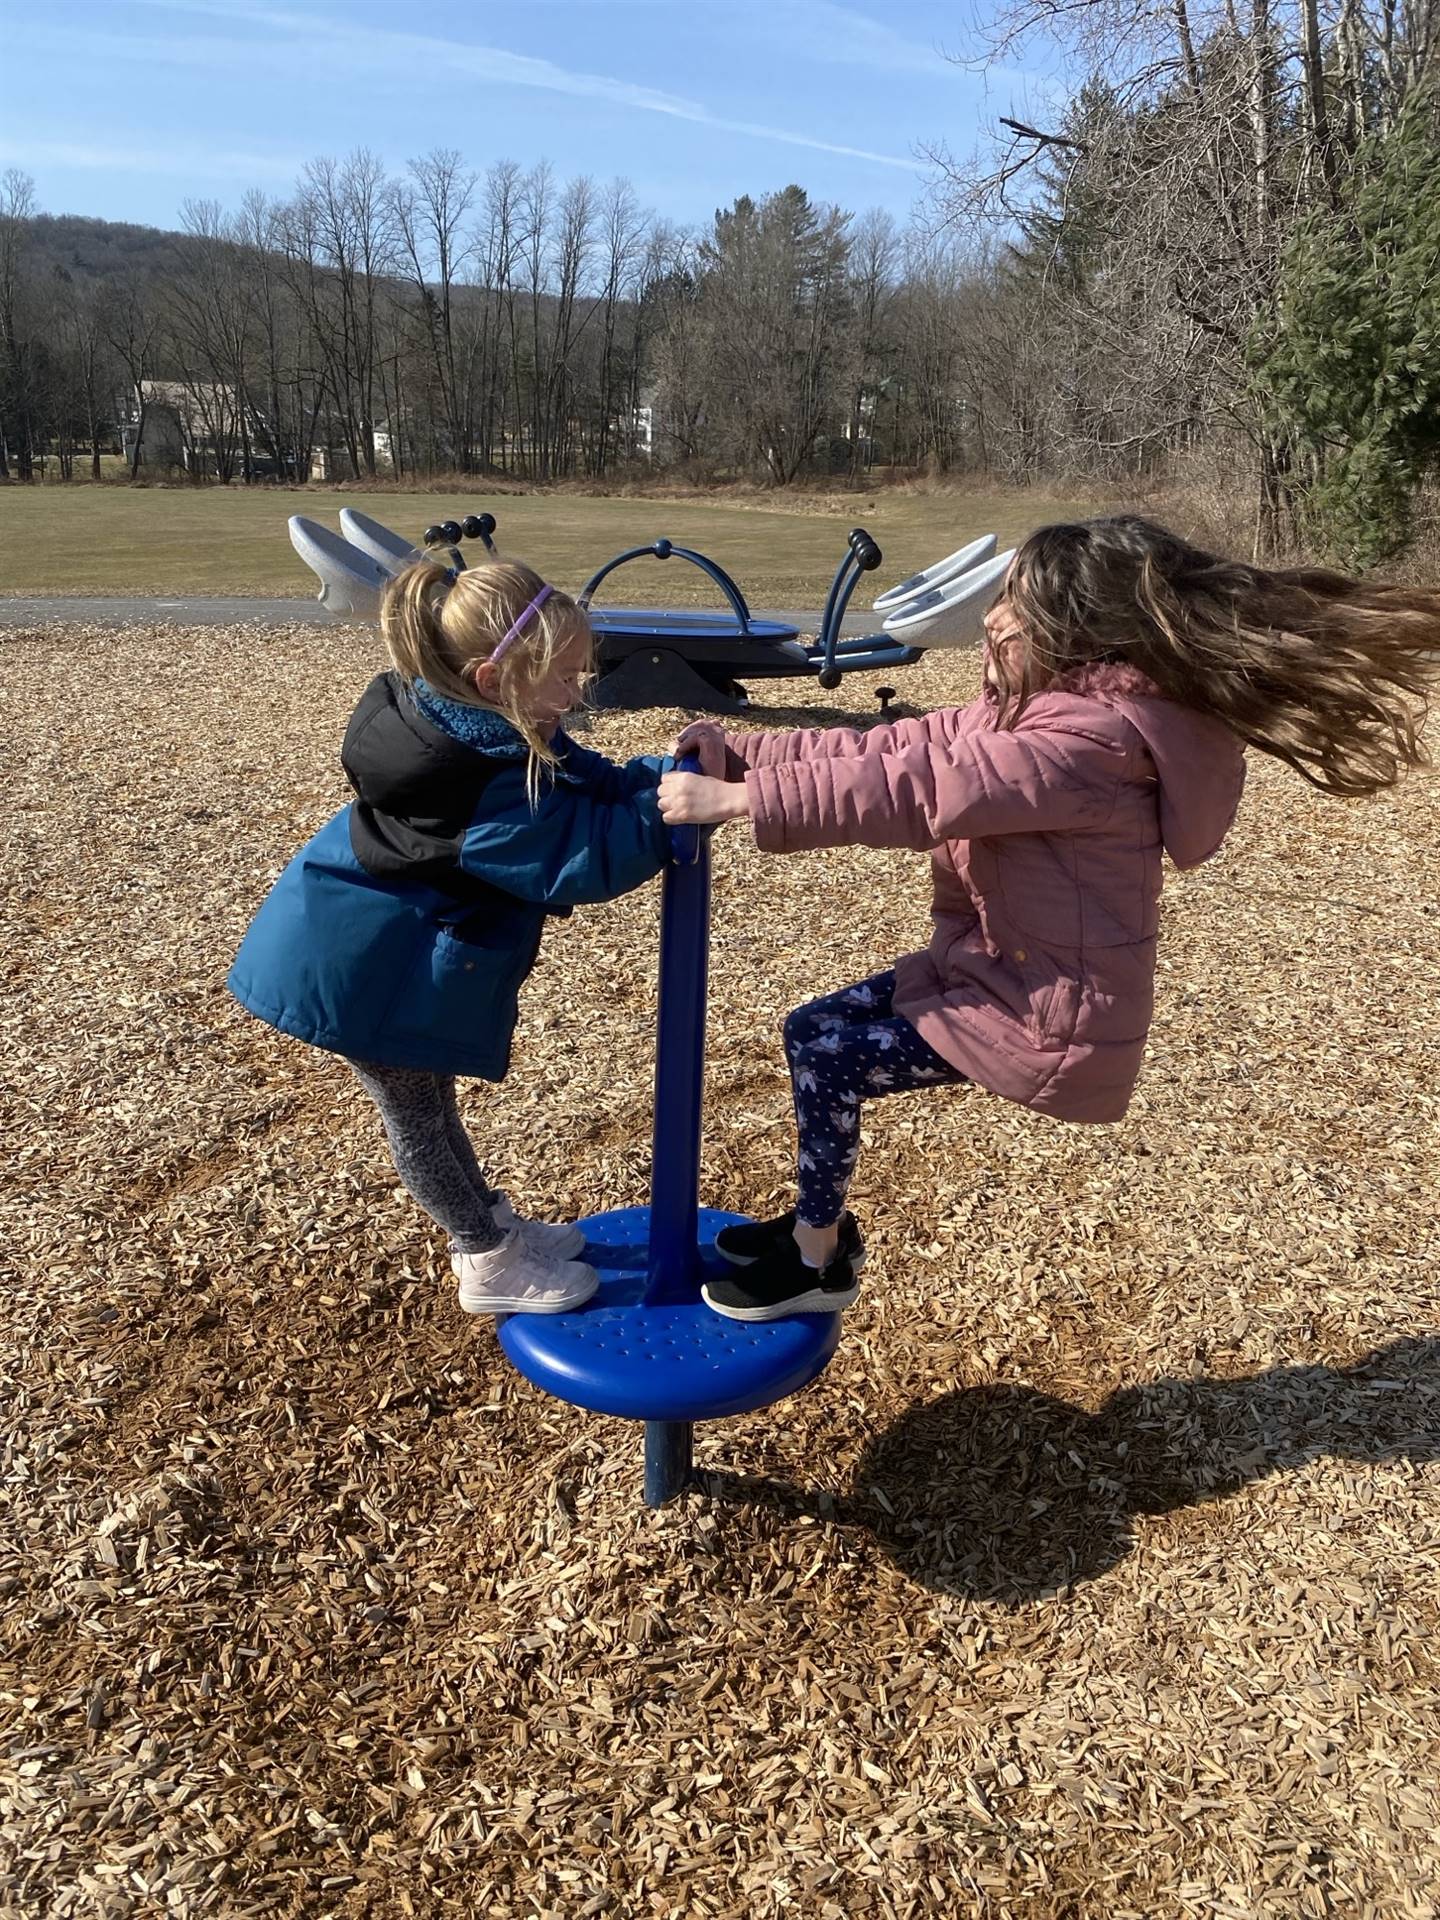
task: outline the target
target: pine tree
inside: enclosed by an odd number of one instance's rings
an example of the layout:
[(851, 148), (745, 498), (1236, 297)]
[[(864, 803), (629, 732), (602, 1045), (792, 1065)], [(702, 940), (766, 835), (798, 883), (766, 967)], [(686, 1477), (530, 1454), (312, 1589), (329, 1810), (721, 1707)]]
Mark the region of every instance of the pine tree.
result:
[(1274, 317), (1257, 329), (1251, 352), (1259, 383), (1278, 422), (1310, 456), (1311, 478), (1301, 491), (1301, 511), (1317, 541), (1347, 566), (1370, 566), (1403, 548), (1410, 532), (1414, 497), (1420, 482), (1440, 457), (1440, 150), (1435, 102), (1417, 97), (1388, 136), (1366, 142), (1334, 212), (1316, 211), (1301, 225), (1285, 254)]

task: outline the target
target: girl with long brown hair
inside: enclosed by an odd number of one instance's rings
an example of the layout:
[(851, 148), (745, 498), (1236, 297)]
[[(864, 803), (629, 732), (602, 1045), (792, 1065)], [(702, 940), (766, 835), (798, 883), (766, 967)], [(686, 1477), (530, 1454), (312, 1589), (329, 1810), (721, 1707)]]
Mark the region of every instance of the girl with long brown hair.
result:
[(716, 1245), (737, 1270), (704, 1290), (716, 1311), (744, 1321), (843, 1308), (855, 1299), (864, 1243), (843, 1202), (858, 1152), (861, 1101), (912, 1088), (968, 1082), (1062, 1120), (1103, 1123), (1123, 1117), (1139, 1073), (1153, 1006), (1163, 853), (1187, 869), (1218, 851), (1240, 802), (1247, 746), (1279, 758), (1324, 792), (1354, 798), (1382, 791), (1422, 758), (1421, 729), (1440, 665), (1440, 593), (1373, 585), (1319, 568), (1265, 569), (1212, 555), (1140, 517), (1124, 515), (1041, 528), (1022, 544), (986, 624), (985, 691), (973, 704), (870, 729), (727, 736), (708, 723), (686, 730), (680, 745), (702, 754), (702, 775), (669, 773), (660, 784), (661, 811), (672, 824), (749, 818), (758, 847), (774, 853), (845, 844), (925, 849), (932, 860), (934, 936), (927, 950), (790, 1014), (784, 1026), (799, 1135), (797, 1208), (776, 1220), (722, 1231)]

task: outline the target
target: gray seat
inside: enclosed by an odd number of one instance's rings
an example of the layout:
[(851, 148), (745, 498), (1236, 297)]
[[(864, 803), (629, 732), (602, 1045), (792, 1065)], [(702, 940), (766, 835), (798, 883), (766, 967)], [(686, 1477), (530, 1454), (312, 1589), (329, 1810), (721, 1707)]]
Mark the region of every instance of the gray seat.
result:
[(874, 610), (888, 613), (911, 607), (922, 596), (935, 591), (952, 579), (989, 558), (996, 551), (997, 539), (992, 533), (971, 541), (942, 560), (914, 575), (878, 596), (873, 603)]
[(319, 603), (333, 616), (375, 622), (379, 619), (381, 596), (392, 574), (366, 553), (327, 528), (303, 516), (292, 516), (287, 523), (293, 547), (320, 580)]
[(414, 544), (358, 510), (347, 507), (341, 509), (339, 518), (342, 535), (355, 547), (385, 568), (392, 575), (422, 556), (421, 550)]
[(910, 599), (883, 621), (884, 631), (902, 640), (908, 645), (926, 649), (958, 647), (977, 644), (983, 636), (983, 617), (997, 598), (1014, 557), (1014, 550), (1008, 550)]

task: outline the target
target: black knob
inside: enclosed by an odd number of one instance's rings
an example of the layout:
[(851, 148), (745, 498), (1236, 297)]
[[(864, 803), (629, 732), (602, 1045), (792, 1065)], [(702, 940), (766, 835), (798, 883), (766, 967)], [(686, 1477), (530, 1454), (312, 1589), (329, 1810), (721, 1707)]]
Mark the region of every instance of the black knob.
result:
[(831, 691), (839, 687), (842, 677), (840, 670), (832, 667), (822, 670), (818, 676), (818, 682), (821, 688)]
[(888, 715), (890, 702), (896, 697), (896, 689), (887, 685), (874, 689), (874, 696), (879, 703), (881, 716)]
[(425, 529), (422, 537), (423, 545), (429, 547), (441, 544), (445, 538), (444, 529), (438, 525), (431, 525)]
[(459, 523), (453, 520), (448, 520), (440, 526), (441, 537), (445, 542), (453, 544), (458, 542), (463, 538), (462, 529)]
[(481, 538), (482, 534), (482, 525), (479, 517), (472, 514), (465, 517), (461, 524), (461, 528), (464, 538), (469, 539)]
[(652, 550), (656, 557), (664, 560), (670, 557), (673, 550), (671, 541), (667, 538), (656, 539)]
[(872, 570), (881, 564), (883, 556), (880, 548), (864, 528), (854, 528), (848, 536), (848, 543), (862, 571)]

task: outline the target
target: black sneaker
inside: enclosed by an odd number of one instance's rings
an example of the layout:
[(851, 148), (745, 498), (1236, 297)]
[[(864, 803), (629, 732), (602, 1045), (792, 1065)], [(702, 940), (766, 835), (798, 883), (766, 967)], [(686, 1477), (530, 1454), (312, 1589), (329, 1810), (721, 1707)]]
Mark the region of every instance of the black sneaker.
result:
[[(797, 1214), (792, 1210), (776, 1219), (763, 1222), (748, 1222), (725, 1227), (716, 1236), (715, 1249), (730, 1265), (749, 1266), (771, 1251), (776, 1245), (792, 1239)], [(847, 1259), (853, 1272), (859, 1273), (868, 1256), (853, 1214), (847, 1211), (842, 1217), (837, 1253)]]
[(805, 1265), (793, 1238), (772, 1242), (770, 1248), (741, 1272), (708, 1281), (702, 1288), (702, 1299), (718, 1314), (737, 1321), (769, 1321), (799, 1314), (839, 1312), (855, 1302), (859, 1289), (852, 1262), (840, 1251), (823, 1270)]

